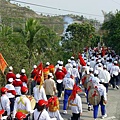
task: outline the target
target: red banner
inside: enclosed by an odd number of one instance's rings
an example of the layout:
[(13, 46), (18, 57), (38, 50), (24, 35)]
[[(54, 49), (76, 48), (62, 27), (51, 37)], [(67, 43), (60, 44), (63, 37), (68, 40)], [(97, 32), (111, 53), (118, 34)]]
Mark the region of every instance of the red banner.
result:
[(86, 63), (82, 57), (82, 56), (79, 52), (79, 57), (78, 55), (80, 62), (80, 63), (82, 66), (86, 66)]
[(7, 63), (3, 57), (1, 53), (0, 54), (0, 69), (4, 75), (4, 72), (7, 66)]

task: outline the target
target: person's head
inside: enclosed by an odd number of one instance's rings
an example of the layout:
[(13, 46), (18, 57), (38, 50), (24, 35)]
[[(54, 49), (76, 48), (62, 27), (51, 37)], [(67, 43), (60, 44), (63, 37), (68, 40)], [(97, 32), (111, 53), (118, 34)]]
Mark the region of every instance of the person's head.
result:
[(26, 114), (25, 114), (21, 112), (17, 112), (15, 116), (16, 119), (17, 117), (17, 120), (24, 120), (22, 119), (26, 118)]
[(46, 108), (46, 106), (48, 103), (48, 102), (42, 99), (40, 100), (39, 100), (37, 105), (37, 109), (39, 112)]
[(1, 89), (1, 94), (6, 94), (8, 90), (7, 88), (3, 87)]
[(59, 64), (59, 66), (63, 66), (63, 61), (60, 61)]
[(107, 66), (105, 65), (104, 64), (103, 69), (107, 69)]
[(25, 72), (25, 69), (21, 69), (21, 74), (25, 74), (26, 70)]
[(12, 79), (14, 78), (9, 78), (8, 80), (8, 84), (12, 84), (14, 80)]
[(22, 86), (21, 89), (21, 94), (24, 95), (28, 93), (28, 88), (24, 86)]
[(13, 67), (11, 65), (9, 68), (9, 71), (13, 71)]
[(18, 74), (20, 73), (16, 74), (16, 79), (20, 79), (20, 74)]
[(95, 70), (94, 72), (94, 76), (97, 77), (98, 77), (99, 72), (97, 71), (99, 70)]
[(53, 78), (53, 74), (51, 73), (48, 74), (48, 79), (51, 78)]
[(51, 64), (48, 62), (46, 62), (46, 66), (49, 66)]
[(74, 62), (73, 64), (73, 68), (76, 68), (76, 63)]
[(114, 61), (114, 65), (117, 65), (119, 63), (116, 61)]
[(90, 68), (89, 71), (89, 73), (93, 73), (94, 72), (93, 68)]

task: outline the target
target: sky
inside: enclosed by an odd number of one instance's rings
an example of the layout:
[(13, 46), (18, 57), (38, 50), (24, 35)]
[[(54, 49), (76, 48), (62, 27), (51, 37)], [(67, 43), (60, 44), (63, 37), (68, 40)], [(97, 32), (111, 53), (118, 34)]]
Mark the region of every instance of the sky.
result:
[[(37, 12), (46, 14), (48, 13), (50, 15), (62, 15), (69, 14), (82, 15), (87, 18), (90, 19), (95, 19), (101, 22), (103, 22), (104, 18), (102, 11), (102, 10), (107, 13), (109, 13), (111, 10), (114, 14), (116, 10), (120, 10), (120, 0), (15, 0), (11, 1), (14, 3), (16, 2), (14, 1), (18, 1), (16, 3), (20, 4), (23, 6), (29, 6), (32, 10), (37, 11)], [(27, 3), (31, 3), (36, 5), (34, 5), (26, 4)], [(25, 3), (20, 3), (22, 2), (27, 2)], [(37, 5), (39, 6), (36, 6)]]

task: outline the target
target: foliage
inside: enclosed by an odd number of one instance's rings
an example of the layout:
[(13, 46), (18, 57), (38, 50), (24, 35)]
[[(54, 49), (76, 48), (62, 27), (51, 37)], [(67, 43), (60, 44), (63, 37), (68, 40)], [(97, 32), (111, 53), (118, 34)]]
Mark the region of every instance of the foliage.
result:
[(104, 22), (103, 27), (102, 25), (102, 30), (104, 30), (103, 40), (104, 40), (105, 45), (106, 45), (110, 47), (112, 47), (112, 49), (114, 49), (119, 55), (120, 53), (120, 48), (119, 50), (120, 44), (120, 33), (119, 35), (120, 31), (120, 11), (116, 11), (116, 14), (112, 14), (112, 13), (108, 15), (110, 16), (108, 20)]
[(62, 45), (64, 49), (65, 47), (65, 52), (70, 52), (74, 55), (78, 54), (78, 52), (82, 52), (83, 48), (86, 46), (88, 47), (92, 45), (92, 42), (90, 42), (94, 39), (92, 39), (95, 32), (95, 29), (91, 24), (87, 23), (83, 23), (79, 24), (77, 23), (73, 23), (75, 24), (70, 24), (66, 30), (66, 32), (62, 39)]

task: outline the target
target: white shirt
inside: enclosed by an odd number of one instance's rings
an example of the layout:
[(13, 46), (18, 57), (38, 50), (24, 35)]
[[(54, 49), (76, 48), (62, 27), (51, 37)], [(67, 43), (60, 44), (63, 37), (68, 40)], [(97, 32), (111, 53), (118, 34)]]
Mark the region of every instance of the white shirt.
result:
[(72, 64), (71, 63), (67, 63), (65, 66), (66, 70), (71, 72), (73, 67), (72, 68)]
[(52, 118), (56, 118), (56, 120), (64, 120), (60, 114), (61, 113), (57, 110), (56, 112), (50, 112), (48, 109), (48, 113), (51, 119)]
[[(35, 109), (34, 114), (34, 120), (38, 120), (38, 116), (39, 117), (39, 120), (52, 120), (49, 115), (47, 111), (44, 109), (41, 114), (41, 116), (40, 113), (37, 109)], [(39, 116), (40, 115), (40, 118)]]
[(109, 83), (110, 79), (110, 74), (107, 70), (104, 70), (100, 71), (99, 75), (99, 79), (102, 79), (104, 83)]
[(93, 78), (92, 76), (92, 80), (91, 78), (93, 85), (95, 85), (99, 84), (100, 80), (99, 78), (94, 76)]
[(77, 76), (80, 80), (80, 76), (77, 68), (73, 68), (71, 74), (73, 76), (76, 78)]
[(115, 75), (116, 77), (118, 75), (120, 70), (119, 67), (120, 66), (113, 65), (111, 68), (110, 72), (111, 76)]
[[(8, 84), (4, 87), (7, 88), (9, 90), (15, 90), (15, 88), (12, 84)], [(7, 98), (14, 98), (16, 96), (11, 93), (10, 93), (5, 94), (9, 97)]]
[(102, 96), (103, 96), (105, 101), (107, 101), (107, 99), (106, 88), (102, 85), (104, 84), (98, 84), (97, 87), (101, 97)]
[[(5, 94), (1, 96), (0, 100), (1, 102), (0, 102), (0, 110), (4, 109), (5, 111), (7, 111), (7, 115), (10, 115), (10, 102), (9, 99), (6, 94)], [(2, 107), (1, 104), (2, 104)], [(3, 108), (2, 108), (3, 107)]]
[[(14, 104), (13, 118), (15, 118), (15, 115), (18, 110), (26, 110), (27, 112), (31, 112), (31, 103), (30, 103), (30, 100), (25, 95), (21, 95), (22, 99), (23, 100), (24, 104), (21, 102), (19, 103), (20, 100), (20, 97), (17, 97), (15, 101), (15, 104)], [(25, 105), (24, 105), (25, 104)]]
[(77, 94), (76, 93), (76, 98), (72, 101), (70, 101), (71, 104), (75, 104), (77, 106), (72, 105), (74, 106), (71, 105), (72, 114), (73, 113), (77, 113), (75, 114), (82, 113), (82, 104), (81, 97)]
[(113, 63), (108, 63), (107, 66), (107, 70), (110, 71), (113, 65)]
[(46, 102), (47, 100), (47, 99), (44, 88), (43, 87), (42, 85), (40, 89), (40, 85), (36, 85), (33, 89), (33, 91), (34, 97), (37, 103), (38, 103), (39, 100), (44, 99)]
[(69, 77), (70, 78), (66, 77), (63, 79), (63, 84), (65, 89), (72, 90), (75, 83), (74, 79), (73, 79)]

